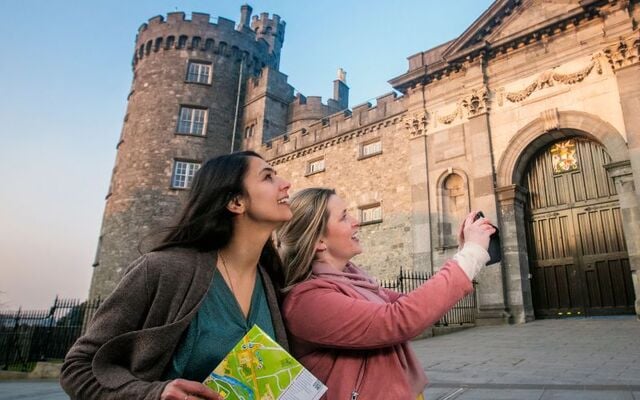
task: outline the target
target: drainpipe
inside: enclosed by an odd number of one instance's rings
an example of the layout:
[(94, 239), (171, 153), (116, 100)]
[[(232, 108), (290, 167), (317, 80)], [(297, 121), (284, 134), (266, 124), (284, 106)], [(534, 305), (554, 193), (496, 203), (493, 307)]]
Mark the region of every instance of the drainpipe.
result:
[(239, 110), (239, 105), (241, 93), (241, 88), (243, 73), (244, 57), (242, 57), (239, 69), (239, 75), (236, 102), (234, 120), (233, 128), (232, 133), (232, 139), (230, 153), (234, 153), (234, 146), (236, 134), (238, 118)]

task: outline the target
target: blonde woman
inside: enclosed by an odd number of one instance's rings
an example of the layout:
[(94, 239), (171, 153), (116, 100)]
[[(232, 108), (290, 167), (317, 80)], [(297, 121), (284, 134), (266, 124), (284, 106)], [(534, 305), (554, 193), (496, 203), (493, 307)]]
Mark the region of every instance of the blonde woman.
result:
[(435, 276), (409, 294), (404, 295), (382, 288), (349, 260), (362, 251), (358, 236), (358, 221), (347, 213), (345, 202), (330, 189), (312, 188), (303, 190), (292, 196), (290, 203), (293, 217), (277, 231), (279, 250), (284, 266), (286, 295), (282, 310), (286, 326), (289, 330), (293, 354), (328, 387), (327, 399), (357, 399), (359, 395), (364, 399), (421, 399), (427, 379), (408, 341), (434, 323), (459, 300), (473, 290), (472, 279), (490, 258), (487, 252), (490, 235), (495, 231), (487, 219), (482, 218), (474, 222), (475, 213), (469, 214), (461, 227), (459, 236), (461, 249), (452, 259), (446, 262)]

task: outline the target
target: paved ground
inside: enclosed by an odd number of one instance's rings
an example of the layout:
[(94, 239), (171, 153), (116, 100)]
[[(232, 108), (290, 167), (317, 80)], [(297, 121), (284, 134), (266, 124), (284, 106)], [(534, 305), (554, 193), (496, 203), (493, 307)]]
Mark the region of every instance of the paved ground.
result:
[(56, 380), (49, 380), (31, 381), (22, 380), (18, 381), (0, 381), (0, 399), (5, 400), (68, 400), (69, 398), (63, 391)]
[(428, 400), (478, 399), (497, 400), (507, 399), (538, 400), (585, 399), (611, 399), (640, 400), (640, 323), (633, 316), (617, 317), (535, 321), (527, 324), (495, 327), (478, 327), (455, 333), (414, 342), (414, 346), (431, 382), (425, 393)]
[[(563, 400), (567, 399), (594, 400), (640, 400), (640, 322), (631, 316), (561, 320), (542, 320), (520, 325), (489, 327), (480, 327), (414, 342), (414, 346), (431, 382), (425, 393), (427, 400)], [(63, 400), (67, 399), (56, 381), (0, 381), (0, 400)]]

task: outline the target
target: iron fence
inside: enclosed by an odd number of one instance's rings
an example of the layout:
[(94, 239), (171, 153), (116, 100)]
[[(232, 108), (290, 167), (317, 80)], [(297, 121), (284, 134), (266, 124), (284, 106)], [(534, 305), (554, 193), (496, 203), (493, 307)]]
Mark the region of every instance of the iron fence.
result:
[(56, 298), (52, 307), (48, 310), (32, 310), (4, 311), (0, 312), (0, 368), (5, 370), (30, 371), (37, 361), (57, 359), (63, 359), (69, 348), (82, 333), (84, 328), (100, 304), (100, 299), (95, 299), (82, 302), (74, 299), (62, 299)]
[[(475, 323), (477, 312), (477, 304), (476, 293), (475, 290), (456, 303), (453, 308), (446, 313), (434, 326), (444, 326), (470, 324)], [(379, 280), (382, 287), (406, 294), (416, 289), (434, 275), (428, 272), (412, 271), (405, 271), (401, 268), (399, 273), (395, 280)], [(473, 281), (474, 289), (478, 283)]]

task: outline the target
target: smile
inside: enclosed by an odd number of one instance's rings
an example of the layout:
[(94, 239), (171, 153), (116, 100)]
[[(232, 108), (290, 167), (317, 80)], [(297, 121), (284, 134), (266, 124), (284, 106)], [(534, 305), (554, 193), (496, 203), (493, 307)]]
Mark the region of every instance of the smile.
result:
[(277, 201), (278, 204), (287, 204), (288, 206), (289, 202), (289, 198), (287, 197), (286, 197), (284, 198), (283, 198)]

